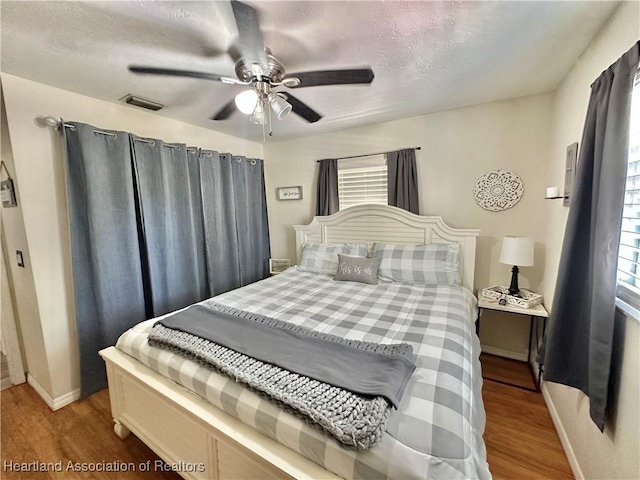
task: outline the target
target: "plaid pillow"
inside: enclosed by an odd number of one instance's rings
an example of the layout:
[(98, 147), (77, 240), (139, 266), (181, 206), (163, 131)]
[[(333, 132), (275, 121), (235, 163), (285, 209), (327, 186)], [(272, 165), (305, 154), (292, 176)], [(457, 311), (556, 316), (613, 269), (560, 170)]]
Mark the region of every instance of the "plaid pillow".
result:
[(375, 244), (373, 256), (381, 259), (378, 276), (380, 280), (416, 284), (439, 284), (460, 285), (460, 280), (458, 269), (458, 260), (459, 244), (407, 245)]
[(367, 257), (367, 244), (352, 244), (346, 243), (336, 244), (306, 243), (303, 248), (302, 258), (300, 263), (297, 268), (302, 271), (326, 274), (335, 275), (338, 267), (338, 254)]
[(355, 257), (338, 254), (339, 260), (337, 271), (333, 280), (340, 281), (350, 281), (371, 284), (378, 284), (378, 271), (380, 258), (373, 258)]

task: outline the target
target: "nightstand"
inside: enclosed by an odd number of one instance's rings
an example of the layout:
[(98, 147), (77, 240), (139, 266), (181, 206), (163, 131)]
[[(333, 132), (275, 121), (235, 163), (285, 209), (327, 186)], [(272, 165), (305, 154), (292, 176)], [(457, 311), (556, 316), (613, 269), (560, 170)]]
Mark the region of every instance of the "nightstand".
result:
[[(542, 367), (539, 366), (537, 374), (534, 370), (530, 363), (531, 355), (531, 346), (534, 326), (538, 320), (542, 320), (543, 324), (543, 331), (542, 335), (544, 336), (548, 314), (544, 306), (540, 304), (530, 308), (524, 308), (509, 304), (505, 305), (500, 305), (497, 300), (487, 298), (479, 295), (478, 300), (478, 318), (476, 324), (476, 333), (479, 337), (480, 327), (480, 321), (483, 310), (493, 310), (518, 315), (528, 316), (530, 322), (527, 361), (536, 387), (534, 391), (540, 391), (540, 386), (542, 371)], [(499, 380), (494, 380), (503, 383), (530, 390), (532, 389)]]
[(290, 259), (281, 259), (269, 258), (269, 272), (272, 276), (283, 272), (290, 267)]

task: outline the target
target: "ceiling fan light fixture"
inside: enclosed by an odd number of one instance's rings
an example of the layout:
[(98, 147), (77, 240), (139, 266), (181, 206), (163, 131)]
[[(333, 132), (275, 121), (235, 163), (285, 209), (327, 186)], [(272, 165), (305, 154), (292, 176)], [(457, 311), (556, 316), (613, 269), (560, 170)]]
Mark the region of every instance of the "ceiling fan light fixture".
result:
[(246, 90), (238, 94), (235, 98), (235, 103), (239, 111), (247, 115), (252, 114), (257, 109), (258, 101), (258, 95), (256, 91), (252, 89)]
[(285, 100), (282, 96), (275, 94), (270, 95), (269, 102), (273, 111), (276, 115), (279, 120), (281, 120), (287, 116), (291, 112), (292, 108), (291, 104)]
[(262, 125), (264, 125), (265, 118), (264, 113), (264, 109), (262, 103), (263, 102), (258, 101), (253, 112), (252, 113), (250, 117), (250, 121), (255, 124)]

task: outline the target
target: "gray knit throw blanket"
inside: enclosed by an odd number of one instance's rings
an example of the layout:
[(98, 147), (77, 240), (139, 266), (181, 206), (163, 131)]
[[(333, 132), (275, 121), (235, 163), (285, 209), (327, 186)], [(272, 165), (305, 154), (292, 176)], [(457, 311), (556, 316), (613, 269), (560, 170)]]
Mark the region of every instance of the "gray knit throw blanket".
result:
[[(365, 397), (255, 359), (194, 335), (155, 324), (149, 335), (149, 345), (171, 350), (204, 366), (221, 372), (272, 400), (313, 426), (332, 436), (346, 446), (365, 451), (383, 436), (390, 413), (390, 407), (383, 397)], [(257, 314), (243, 311), (209, 301), (204, 304), (210, 308), (275, 326), (291, 329), (317, 337), (380, 353), (403, 354), (412, 350), (408, 344), (387, 345), (343, 339), (335, 336), (321, 333)]]

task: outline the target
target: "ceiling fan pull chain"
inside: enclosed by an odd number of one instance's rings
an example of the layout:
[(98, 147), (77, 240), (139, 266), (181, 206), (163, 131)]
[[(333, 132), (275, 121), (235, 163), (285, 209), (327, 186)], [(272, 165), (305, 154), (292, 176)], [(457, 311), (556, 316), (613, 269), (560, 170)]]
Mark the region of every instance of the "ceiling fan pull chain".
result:
[[(263, 116), (261, 124), (262, 126), (263, 142), (266, 142), (266, 131), (265, 133), (266, 124), (264, 116), (265, 109), (266, 107), (263, 96), (262, 95), (260, 100), (263, 107)], [(270, 111), (269, 113), (269, 118), (266, 120), (269, 121), (270, 119)]]

